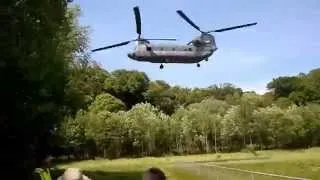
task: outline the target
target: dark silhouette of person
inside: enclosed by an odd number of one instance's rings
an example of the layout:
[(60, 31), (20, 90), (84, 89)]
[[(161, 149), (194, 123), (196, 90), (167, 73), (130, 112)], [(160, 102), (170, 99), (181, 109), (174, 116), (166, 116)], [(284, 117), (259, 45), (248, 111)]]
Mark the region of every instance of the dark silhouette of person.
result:
[(48, 156), (45, 157), (41, 163), (40, 167), (35, 169), (34, 174), (35, 172), (35, 179), (40, 180), (52, 180), (51, 174), (50, 172), (51, 164), (52, 166), (51, 162), (53, 158), (53, 157), (48, 155)]
[(166, 180), (166, 178), (165, 173), (160, 169), (155, 167), (151, 167), (153, 168), (149, 168), (146, 172), (145, 170), (143, 177), (143, 180)]

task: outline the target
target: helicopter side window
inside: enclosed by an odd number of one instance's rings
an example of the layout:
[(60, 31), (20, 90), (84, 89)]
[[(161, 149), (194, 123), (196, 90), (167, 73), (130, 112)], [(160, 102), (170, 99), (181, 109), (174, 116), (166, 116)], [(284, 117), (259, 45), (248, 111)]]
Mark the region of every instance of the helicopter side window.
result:
[(187, 50), (192, 51), (192, 48), (190, 48)]
[(175, 48), (172, 48), (173, 51), (175, 51)]
[(147, 46), (146, 49), (147, 51), (151, 51), (153, 49), (151, 47)]
[(160, 51), (163, 51), (164, 49), (165, 48), (160, 48)]

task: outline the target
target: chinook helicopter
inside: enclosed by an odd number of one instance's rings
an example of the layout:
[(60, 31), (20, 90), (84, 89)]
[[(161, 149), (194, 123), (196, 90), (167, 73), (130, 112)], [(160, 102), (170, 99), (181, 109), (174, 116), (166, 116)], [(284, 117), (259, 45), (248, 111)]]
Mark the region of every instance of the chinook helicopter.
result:
[(138, 42), (133, 51), (133, 52), (128, 53), (128, 57), (134, 60), (138, 61), (156, 63), (160, 63), (160, 69), (163, 69), (163, 63), (180, 63), (189, 64), (196, 63), (198, 68), (201, 65), (198, 63), (204, 60), (208, 61), (208, 59), (217, 49), (214, 36), (210, 33), (217, 32), (222, 32), (235, 29), (240, 28), (256, 25), (258, 23), (253, 23), (236, 26), (220, 29), (208, 31), (203, 31), (193, 22), (184, 14), (182, 10), (175, 11), (187, 22), (202, 34), (191, 41), (185, 45), (167, 44), (154, 44), (149, 42), (153, 40), (175, 41), (177, 39), (159, 39), (141, 38), (141, 22), (140, 11), (138, 6), (133, 8), (136, 22), (136, 31), (139, 36), (135, 39), (92, 50), (94, 52), (116, 47), (126, 45), (132, 42)]

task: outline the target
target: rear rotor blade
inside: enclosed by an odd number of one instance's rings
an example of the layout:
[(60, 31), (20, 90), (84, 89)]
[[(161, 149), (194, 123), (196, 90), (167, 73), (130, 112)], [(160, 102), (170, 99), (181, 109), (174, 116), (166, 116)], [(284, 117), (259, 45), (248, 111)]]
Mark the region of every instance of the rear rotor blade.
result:
[(236, 26), (231, 27), (215, 30), (209, 31), (206, 33), (215, 32), (221, 32), (235, 29), (242, 28), (255, 25), (258, 24), (256, 22), (254, 23), (247, 24)]
[(133, 8), (136, 22), (136, 31), (139, 35), (140, 37), (141, 33), (141, 18), (139, 8), (138, 6), (137, 6)]
[(101, 48), (93, 49), (92, 52), (100, 51), (103, 50), (115, 47), (126, 45), (130, 43), (132, 41), (127, 41), (123, 42), (116, 44), (108, 46), (103, 47)]
[(176, 12), (187, 22), (196, 29), (201, 32), (202, 32), (198, 26), (194, 23), (184, 14), (182, 10), (177, 10)]

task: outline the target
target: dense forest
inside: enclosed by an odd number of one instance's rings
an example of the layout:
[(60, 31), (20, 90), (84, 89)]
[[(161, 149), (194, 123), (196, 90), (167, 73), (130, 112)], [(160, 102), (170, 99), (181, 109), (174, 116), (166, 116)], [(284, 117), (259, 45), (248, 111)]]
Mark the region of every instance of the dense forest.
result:
[(171, 154), (183, 154), (239, 151), (245, 149), (304, 148), (320, 145), (320, 69), (315, 69), (305, 74), (301, 73), (294, 76), (285, 76), (272, 79), (266, 86), (270, 91), (262, 95), (251, 92), (245, 92), (240, 88), (228, 83), (210, 86), (206, 88), (186, 88), (178, 86), (171, 86), (163, 80), (151, 80), (144, 72), (122, 69), (109, 72), (93, 61), (88, 52), (88, 28), (78, 24), (80, 8), (76, 6), (68, 7), (66, 2), (61, 0), (40, 2), (32, 1), (13, 1), (4, 8), (8, 10), (8, 23), (4, 25), (8, 29), (3, 41), (7, 44), (1, 51), (7, 57), (2, 59), (0, 64), (1, 92), (1, 101), (4, 106), (0, 110), (1, 126), (0, 130), (3, 144), (11, 144), (1, 156), (18, 171), (17, 175), (26, 177), (46, 154), (83, 159), (98, 157), (112, 158), (127, 157), (156, 156)]
[[(320, 106), (317, 102), (319, 92), (316, 87), (320, 82), (320, 69), (316, 69), (303, 76), (287, 77), (280, 77), (271, 81), (268, 85), (270, 92), (260, 95), (253, 92), (244, 92), (230, 84), (226, 84), (204, 88), (189, 89), (176, 86), (172, 87), (163, 81), (150, 81), (144, 73), (136, 71), (118, 70), (102, 75), (96, 71), (104, 71), (96, 67), (87, 67), (93, 74), (81, 74), (76, 79), (77, 83), (86, 84), (74, 89), (83, 90), (81, 98), (84, 105), (74, 114), (69, 114), (65, 117), (57, 131), (64, 148), (69, 149), (71, 154), (84, 158), (99, 156), (110, 158), (116, 158), (126, 156), (152, 156), (168, 154), (182, 154), (239, 151), (243, 149), (302, 148), (320, 145)], [(91, 85), (93, 77), (97, 78), (97, 73), (101, 79), (100, 87), (95, 84)], [(97, 87), (93, 89), (82, 89), (92, 86)], [(99, 89), (101, 92), (91, 92)]]

